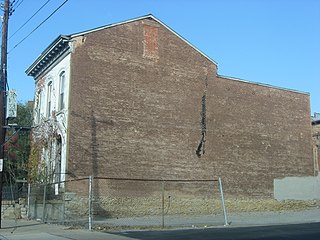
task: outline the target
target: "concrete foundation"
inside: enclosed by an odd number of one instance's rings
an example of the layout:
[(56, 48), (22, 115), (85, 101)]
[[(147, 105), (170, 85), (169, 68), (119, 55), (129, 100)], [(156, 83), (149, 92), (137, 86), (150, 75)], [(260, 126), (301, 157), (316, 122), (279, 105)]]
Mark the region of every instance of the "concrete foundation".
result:
[(320, 199), (320, 177), (315, 177), (309, 176), (307, 177), (288, 177), (281, 179), (274, 179), (274, 198), (279, 201), (286, 200), (309, 200)]

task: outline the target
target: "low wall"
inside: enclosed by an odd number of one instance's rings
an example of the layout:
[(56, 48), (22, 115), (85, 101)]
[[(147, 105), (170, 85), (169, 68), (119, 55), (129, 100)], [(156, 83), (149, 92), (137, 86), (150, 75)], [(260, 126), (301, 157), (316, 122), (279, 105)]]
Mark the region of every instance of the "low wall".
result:
[(274, 198), (279, 201), (286, 200), (311, 200), (320, 199), (320, 177), (315, 177), (309, 176), (307, 177), (288, 177), (281, 179), (274, 179)]
[(19, 198), (18, 202), (14, 201), (2, 201), (1, 217), (4, 219), (19, 219), (28, 217), (26, 215), (27, 210), (26, 208), (25, 201), (23, 198)]

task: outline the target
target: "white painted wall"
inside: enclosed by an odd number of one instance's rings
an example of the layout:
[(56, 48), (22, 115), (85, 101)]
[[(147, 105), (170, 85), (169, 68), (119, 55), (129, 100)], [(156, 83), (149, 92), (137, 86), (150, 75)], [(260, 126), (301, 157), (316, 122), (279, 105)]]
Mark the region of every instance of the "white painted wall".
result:
[[(39, 126), (45, 122), (50, 122), (56, 125), (57, 131), (61, 136), (62, 141), (61, 164), (61, 180), (64, 181), (65, 177), (67, 161), (66, 156), (67, 144), (68, 112), (69, 100), (68, 93), (69, 95), (70, 77), (70, 63), (71, 55), (70, 53), (65, 57), (41, 78), (37, 79), (36, 84), (35, 95), (34, 118), (34, 125), (35, 127)], [(59, 83), (60, 73), (65, 72), (64, 99), (65, 106), (63, 110), (59, 110), (59, 90), (60, 88)], [(51, 113), (49, 118), (48, 116), (48, 86), (49, 82), (52, 82), (51, 107)], [(47, 163), (47, 166), (52, 165), (52, 163), (48, 158), (48, 154), (44, 153), (43, 157)], [(56, 114), (54, 119), (52, 112)]]
[(274, 198), (279, 201), (286, 200), (309, 200), (320, 199), (320, 177), (318, 176), (315, 177), (311, 176), (305, 177), (288, 177), (281, 179), (274, 179)]

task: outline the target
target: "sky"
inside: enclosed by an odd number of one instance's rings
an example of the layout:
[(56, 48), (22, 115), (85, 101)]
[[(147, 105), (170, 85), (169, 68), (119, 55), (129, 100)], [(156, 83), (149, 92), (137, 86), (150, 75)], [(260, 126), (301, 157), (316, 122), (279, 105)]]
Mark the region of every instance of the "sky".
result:
[(300, 91), (309, 93), (311, 101), (311, 113), (320, 112), (320, 1), (316, 0), (15, 0), (13, 7), (14, 11), (9, 19), (8, 62), (8, 79), (9, 89), (17, 89), (18, 99), (21, 103), (33, 99), (34, 91), (34, 79), (26, 75), (25, 71), (49, 44), (61, 34), (67, 35), (114, 23), (120, 22), (149, 14), (152, 14), (212, 59), (218, 63), (218, 74)]

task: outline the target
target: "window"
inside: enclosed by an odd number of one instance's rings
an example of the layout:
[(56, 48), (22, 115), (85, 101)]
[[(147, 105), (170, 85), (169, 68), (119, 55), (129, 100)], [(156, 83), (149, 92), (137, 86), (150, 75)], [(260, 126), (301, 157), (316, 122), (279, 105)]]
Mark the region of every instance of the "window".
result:
[(59, 77), (59, 110), (60, 110), (64, 109), (65, 105), (64, 99), (65, 83), (65, 72), (62, 72)]
[(37, 99), (36, 112), (37, 115), (36, 116), (37, 122), (35, 123), (40, 123), (41, 117), (41, 104), (42, 96), (42, 92), (43, 91), (39, 90), (37, 95)]
[(50, 117), (52, 108), (52, 82), (51, 80), (48, 84), (47, 95), (47, 117)]
[(57, 139), (56, 146), (56, 154), (55, 171), (55, 181), (56, 183), (60, 183), (62, 179), (61, 178), (61, 162), (62, 146), (62, 142), (61, 135), (59, 135)]

